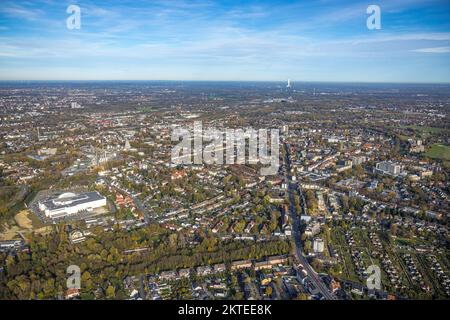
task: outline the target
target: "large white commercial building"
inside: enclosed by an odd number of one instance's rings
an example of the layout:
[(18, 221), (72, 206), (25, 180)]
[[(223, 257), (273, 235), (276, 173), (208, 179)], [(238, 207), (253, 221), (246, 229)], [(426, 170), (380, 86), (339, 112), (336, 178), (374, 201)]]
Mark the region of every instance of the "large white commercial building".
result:
[(398, 175), (402, 172), (402, 168), (401, 165), (392, 162), (386, 161), (382, 162), (380, 162), (376, 164), (376, 168), (379, 172), (392, 175)]
[(55, 196), (51, 197), (39, 202), (39, 209), (45, 213), (46, 217), (53, 218), (59, 218), (85, 211), (91, 211), (97, 208), (104, 207), (107, 203), (106, 198), (102, 196), (97, 192), (74, 193), (68, 192)]

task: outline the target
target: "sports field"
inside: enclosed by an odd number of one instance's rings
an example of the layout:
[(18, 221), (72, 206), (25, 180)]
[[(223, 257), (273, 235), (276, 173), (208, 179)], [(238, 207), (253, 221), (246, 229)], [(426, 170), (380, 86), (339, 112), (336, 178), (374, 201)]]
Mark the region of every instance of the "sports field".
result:
[(425, 152), (425, 156), (430, 158), (443, 160), (450, 161), (450, 147), (448, 146), (443, 145), (439, 144), (434, 144)]

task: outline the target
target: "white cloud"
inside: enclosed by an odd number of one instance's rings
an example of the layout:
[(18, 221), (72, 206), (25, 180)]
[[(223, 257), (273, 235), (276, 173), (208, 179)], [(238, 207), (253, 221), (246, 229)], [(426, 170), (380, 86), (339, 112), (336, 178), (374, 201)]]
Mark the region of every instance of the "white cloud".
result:
[(450, 53), (450, 47), (435, 47), (431, 48), (424, 48), (412, 50), (413, 52), (428, 53), (438, 53), (436, 54), (443, 53)]
[(26, 19), (27, 20), (34, 21), (38, 19), (38, 18), (42, 16), (42, 10), (36, 9), (30, 9), (17, 5), (12, 5), (10, 6), (0, 7), (0, 13), (6, 14), (6, 15), (18, 18)]

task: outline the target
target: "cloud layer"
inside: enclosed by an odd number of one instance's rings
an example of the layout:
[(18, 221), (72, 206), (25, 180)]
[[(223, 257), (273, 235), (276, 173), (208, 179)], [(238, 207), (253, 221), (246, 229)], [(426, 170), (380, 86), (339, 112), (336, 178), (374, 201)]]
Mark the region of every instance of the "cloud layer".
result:
[[(381, 1), (382, 30), (368, 30), (366, 26), (366, 5), (359, 1), (347, 2), (327, 0), (315, 1), (247, 1), (243, 5), (241, 1), (184, 0), (158, 1), (46, 1), (5, 1), (0, 7), (0, 79), (181, 79), (204, 80), (279, 80), (289, 78), (299, 80), (330, 81), (378, 81), (450, 82), (450, 5), (445, 1), (429, 1), (399, 0)], [(81, 30), (66, 29), (66, 7), (75, 3), (81, 7)]]

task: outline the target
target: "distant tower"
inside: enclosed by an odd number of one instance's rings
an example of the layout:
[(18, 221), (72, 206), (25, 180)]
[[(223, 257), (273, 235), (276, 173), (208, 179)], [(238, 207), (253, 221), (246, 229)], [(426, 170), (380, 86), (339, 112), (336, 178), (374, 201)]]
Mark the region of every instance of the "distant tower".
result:
[(130, 143), (128, 139), (126, 139), (125, 146), (124, 145), (124, 150), (128, 150), (132, 148), (131, 147)]
[(286, 88), (290, 89), (291, 87), (291, 81), (292, 80), (288, 79)]

